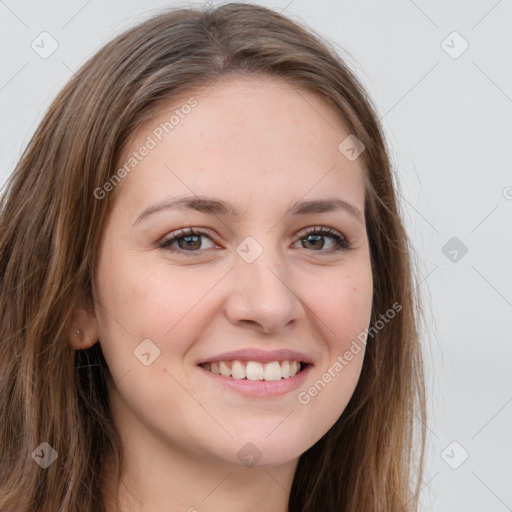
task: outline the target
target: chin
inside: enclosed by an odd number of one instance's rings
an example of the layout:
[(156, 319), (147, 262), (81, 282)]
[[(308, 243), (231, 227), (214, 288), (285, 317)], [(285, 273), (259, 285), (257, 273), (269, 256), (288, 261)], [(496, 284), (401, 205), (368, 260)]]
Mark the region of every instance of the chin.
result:
[(260, 436), (252, 435), (242, 438), (238, 437), (233, 440), (235, 460), (230, 460), (238, 465), (253, 466), (277, 466), (291, 462), (299, 458), (315, 441), (309, 442), (299, 433), (296, 435), (275, 435), (268, 430), (265, 434)]

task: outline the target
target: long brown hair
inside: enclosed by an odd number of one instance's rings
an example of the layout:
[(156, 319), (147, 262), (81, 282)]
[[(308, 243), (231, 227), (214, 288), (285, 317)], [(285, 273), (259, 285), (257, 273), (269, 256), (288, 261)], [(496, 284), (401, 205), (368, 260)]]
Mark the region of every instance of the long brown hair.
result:
[[(289, 500), (289, 512), (334, 511), (394, 512), (416, 510), (422, 474), (425, 413), (423, 374), (418, 328), (419, 308), (407, 237), (400, 219), (393, 176), (383, 136), (374, 109), (363, 87), (330, 45), (297, 23), (262, 6), (232, 3), (216, 7), (176, 9), (159, 14), (120, 35), (104, 47), (78, 71), (53, 102), (18, 163), (0, 199), (0, 506), (1, 512), (103, 511), (103, 471), (107, 454), (112, 455), (118, 480), (122, 473), (123, 451), (109, 411), (107, 382), (110, 376), (99, 342), (85, 350), (73, 350), (69, 342), (69, 328), (74, 309), (93, 304), (93, 279), (99, 241), (114, 196), (111, 192), (99, 201), (94, 192), (113, 176), (122, 150), (133, 131), (157, 114), (160, 106), (183, 92), (201, 89), (230, 74), (282, 77), (298, 91), (306, 89), (322, 97), (338, 113), (348, 130), (364, 144), (363, 160), (366, 185), (365, 210), (374, 282), (371, 327), (396, 303), (402, 310), (382, 329), (374, 329), (369, 337), (361, 376), (353, 396), (342, 416), (326, 435), (300, 457)], [(33, 452), (45, 441), (59, 456), (44, 470), (33, 459)], [(414, 440), (419, 433), (417, 450)]]

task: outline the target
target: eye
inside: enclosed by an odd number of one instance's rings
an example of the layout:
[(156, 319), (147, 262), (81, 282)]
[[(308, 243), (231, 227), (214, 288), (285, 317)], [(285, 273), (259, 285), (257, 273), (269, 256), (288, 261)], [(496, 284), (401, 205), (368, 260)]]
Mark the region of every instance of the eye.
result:
[[(213, 240), (213, 236), (207, 230), (195, 230), (191, 228), (185, 228), (171, 233), (162, 239), (159, 243), (159, 248), (165, 249), (171, 252), (182, 253), (191, 256), (201, 252), (201, 250), (211, 249), (218, 246)], [(314, 252), (329, 253), (352, 249), (350, 242), (340, 233), (334, 229), (320, 226), (315, 226), (300, 234), (300, 238), (295, 242), (294, 246), (300, 242), (303, 249), (310, 249)], [(326, 243), (326, 239), (331, 241)]]
[[(295, 243), (302, 242), (302, 248), (312, 248), (316, 252), (334, 252), (342, 250), (351, 250), (351, 245), (343, 235), (334, 229), (320, 226), (316, 226), (312, 228), (309, 228), (306, 232), (301, 234), (301, 238)], [(327, 250), (324, 250), (326, 245), (325, 241), (326, 238), (330, 238), (332, 242), (327, 244)]]
[[(215, 246), (215, 244), (209, 234), (203, 231), (198, 230), (194, 230), (191, 228), (185, 228), (172, 233), (162, 239), (159, 243), (159, 247), (166, 249), (172, 252), (196, 252), (200, 249), (209, 249)], [(205, 247), (202, 241), (203, 237), (209, 240), (209, 244)], [(173, 246), (177, 243), (177, 247)]]

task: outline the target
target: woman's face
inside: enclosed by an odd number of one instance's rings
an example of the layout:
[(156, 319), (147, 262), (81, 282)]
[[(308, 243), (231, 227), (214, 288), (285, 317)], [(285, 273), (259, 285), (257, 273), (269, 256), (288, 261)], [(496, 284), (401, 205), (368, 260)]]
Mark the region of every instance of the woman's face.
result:
[(134, 134), (116, 169), (129, 169), (115, 192), (117, 196), (103, 235), (94, 283), (99, 340), (113, 378), (110, 406), (124, 441), (143, 448), (157, 445), (166, 450), (239, 464), (277, 464), (294, 460), (322, 437), (337, 420), (351, 397), (360, 374), (365, 349), (361, 334), (369, 324), (373, 291), (368, 242), (364, 219), (364, 187), (362, 162), (341, 143), (349, 134), (332, 109), (311, 92), (293, 89), (280, 79), (228, 79), (174, 102)]

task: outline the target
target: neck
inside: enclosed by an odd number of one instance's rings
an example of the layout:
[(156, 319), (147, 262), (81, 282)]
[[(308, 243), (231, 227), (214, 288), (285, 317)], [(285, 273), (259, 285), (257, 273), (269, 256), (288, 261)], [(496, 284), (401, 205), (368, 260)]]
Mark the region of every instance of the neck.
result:
[[(277, 466), (263, 466), (245, 467), (213, 462), (198, 456), (176, 454), (171, 458), (165, 460), (154, 453), (147, 453), (141, 457), (136, 453), (126, 453), (125, 466), (119, 487), (120, 512), (159, 512), (163, 510), (186, 512), (212, 512), (220, 510), (232, 510), (238, 512), (259, 512), (263, 510), (271, 510), (275, 512), (287, 512), (289, 496), (297, 461)], [(115, 485), (113, 472), (106, 472), (105, 512), (117, 512), (113, 501)]]

